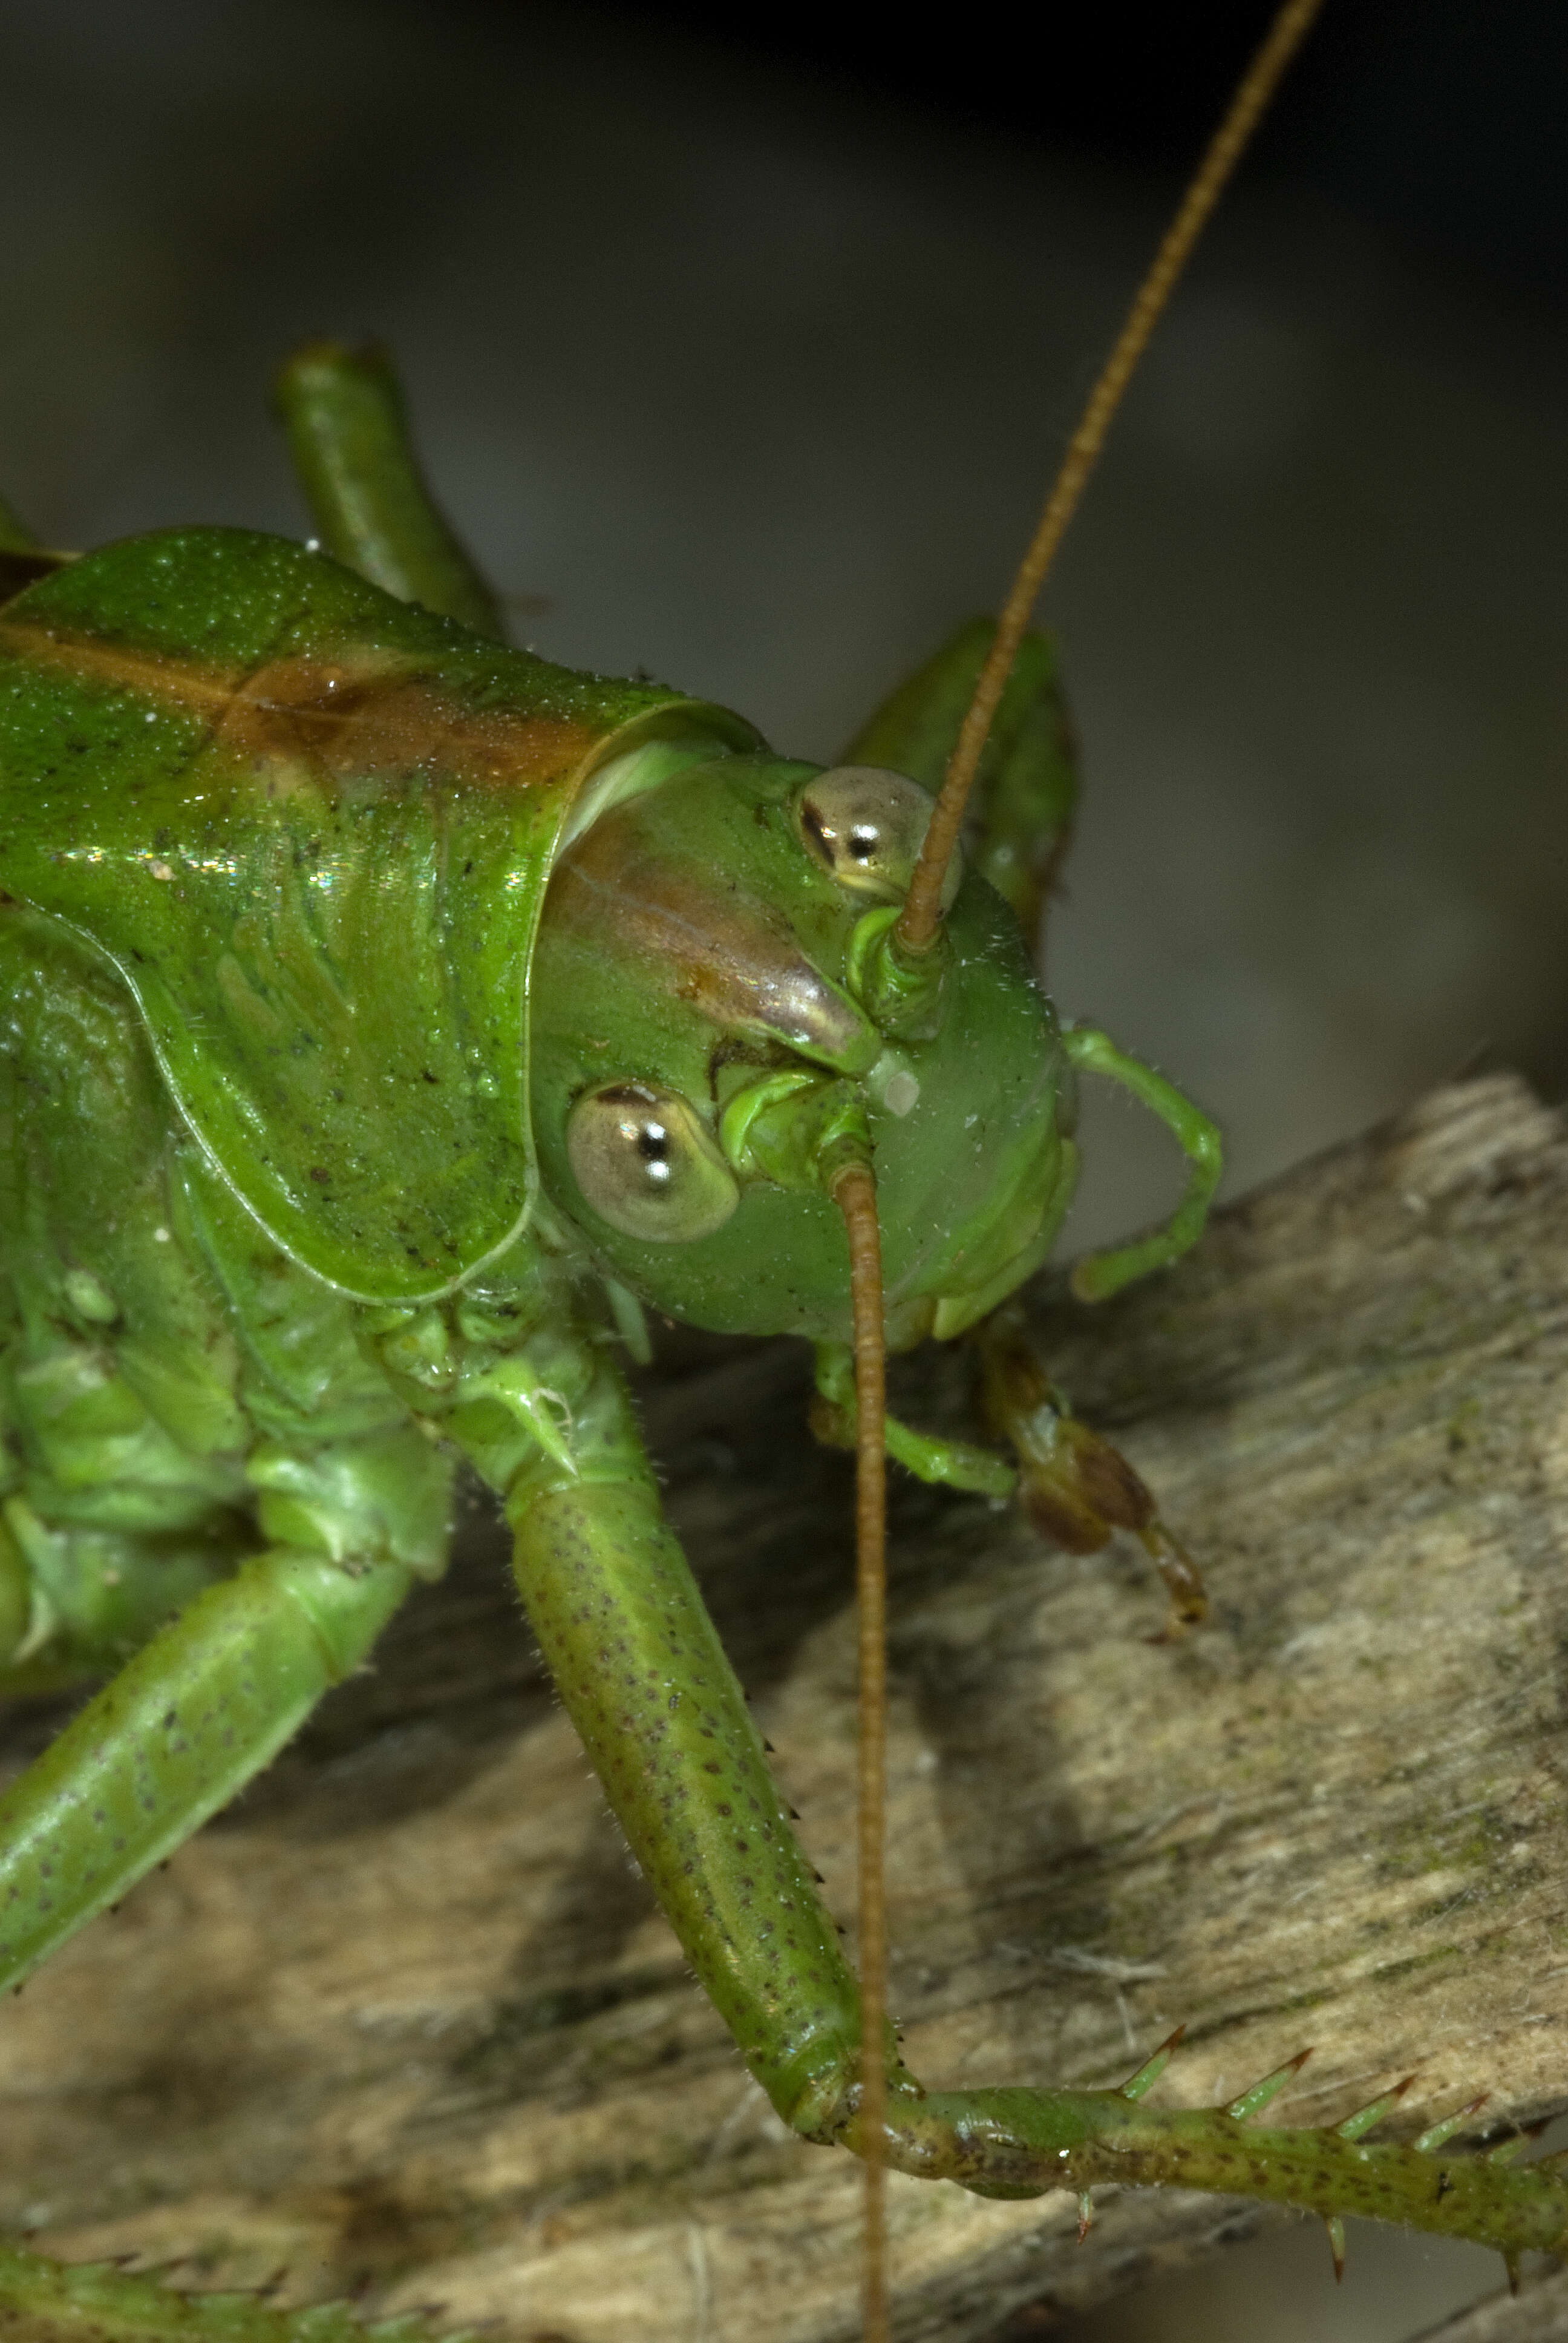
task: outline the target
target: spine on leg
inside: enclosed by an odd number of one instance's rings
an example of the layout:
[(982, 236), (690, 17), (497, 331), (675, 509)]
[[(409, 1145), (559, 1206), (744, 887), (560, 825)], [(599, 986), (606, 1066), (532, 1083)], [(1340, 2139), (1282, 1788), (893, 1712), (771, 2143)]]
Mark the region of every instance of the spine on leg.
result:
[(1141, 2106), (1141, 2075), (1120, 2091), (1077, 2092), (1002, 2088), (962, 2094), (932, 2094), (890, 2109), (889, 2161), (920, 2177), (950, 2178), (982, 2195), (1021, 2198), (1064, 2187), (1081, 2193), (1098, 2185), (1173, 2186), (1265, 2198), (1334, 2219), (1349, 2215), (1394, 2221), (1491, 2246), (1512, 2260), (1527, 2248), (1562, 2252), (1568, 2244), (1568, 2183), (1556, 2158), (1535, 2167), (1507, 2168), (1514, 2141), (1489, 2157), (1449, 2150), (1456, 2122), (1440, 2125), (1413, 2146), (1364, 2142), (1360, 2130), (1385, 2105), (1323, 2128), (1284, 2129), (1251, 2125), (1231, 2107), (1164, 2111)]

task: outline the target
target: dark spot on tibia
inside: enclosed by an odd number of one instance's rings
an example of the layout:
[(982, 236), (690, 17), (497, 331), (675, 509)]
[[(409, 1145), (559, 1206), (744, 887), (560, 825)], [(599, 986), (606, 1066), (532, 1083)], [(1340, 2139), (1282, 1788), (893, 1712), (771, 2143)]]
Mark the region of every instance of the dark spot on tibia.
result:
[(325, 1184), (329, 1181), (330, 1174), (326, 1168), (318, 1166), (312, 1166), (309, 1171), (308, 1176), (313, 1182)]

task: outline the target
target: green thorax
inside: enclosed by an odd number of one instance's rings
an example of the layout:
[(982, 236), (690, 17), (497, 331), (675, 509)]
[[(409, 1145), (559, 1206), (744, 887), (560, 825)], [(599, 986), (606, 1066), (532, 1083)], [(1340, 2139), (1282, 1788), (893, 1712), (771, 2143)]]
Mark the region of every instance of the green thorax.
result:
[(701, 738), (718, 753), (756, 743), (741, 719), (655, 687), (575, 674), (403, 604), (295, 543), (235, 529), (166, 532), (100, 549), (20, 594), (0, 612), (0, 890), (56, 920), (111, 962), (135, 994), (174, 1099), (219, 1173), (288, 1254), (347, 1293), (386, 1302), (445, 1292), (518, 1232), (534, 1183), (528, 1092), (528, 977), (540, 904), (559, 840), (585, 783), (612, 759), (647, 740)]

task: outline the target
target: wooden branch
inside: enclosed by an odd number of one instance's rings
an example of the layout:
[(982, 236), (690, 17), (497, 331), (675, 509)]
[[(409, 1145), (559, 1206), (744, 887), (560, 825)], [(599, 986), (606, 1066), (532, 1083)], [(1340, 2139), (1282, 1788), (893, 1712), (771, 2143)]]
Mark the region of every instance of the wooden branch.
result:
[[(1226, 1212), (1184, 1266), (1098, 1312), (1042, 1301), (1039, 1337), (1082, 1413), (1122, 1442), (1205, 1567), (1215, 1615), (1181, 1644), (1151, 1644), (1162, 1599), (1137, 1549), (1077, 1561), (1043, 1549), (1014, 1516), (902, 1481), (894, 1493), (893, 1991), (912, 2066), (932, 2083), (1113, 2080), (1183, 2018), (1191, 2042), (1161, 2090), (1193, 2102), (1231, 2094), (1310, 2041), (1318, 2052), (1277, 2119), (1329, 2120), (1412, 2069), (1407, 2130), (1487, 2088), (1498, 2117), (1544, 2115), (1568, 2100), (1568, 1845), (1560, 1720), (1568, 1609), (1568, 1146), (1561, 1124), (1510, 1077), (1462, 1084)], [(477, 1513), (457, 1564), (257, 1788), (31, 1983), (0, 2026), (0, 2220), (59, 2254), (189, 2257), (192, 2282), (247, 2284), (284, 2268), (297, 2299), (369, 2287), (378, 2306), (436, 2301), (520, 2343), (824, 2343), (853, 2335), (858, 2182), (849, 2159), (789, 2139), (745, 2075), (628, 1863), (517, 1618), (494, 1529)], [(686, 1538), (839, 1913), (852, 1910), (853, 1664), (849, 1460), (817, 1452), (804, 1431), (804, 1354), (774, 1345), (704, 1352), (648, 1398), (648, 1426)], [(1233, 2203), (1121, 2194), (1081, 2250), (1065, 2199), (1005, 2206), (898, 2181), (891, 2196), (901, 2338), (993, 2337), (1018, 2308), (1085, 2305), (1250, 2220)], [(965, 1362), (934, 1350), (903, 1364), (894, 1404), (928, 1423), (960, 1421)], [(13, 1718), (6, 1757), (19, 1764), (55, 1721), (33, 1709)]]
[(1417, 2343), (1560, 2343), (1568, 2330), (1568, 2269), (1556, 2268), (1526, 2281), (1518, 2298), (1511, 2298), (1506, 2293), (1485, 2301), (1417, 2338)]

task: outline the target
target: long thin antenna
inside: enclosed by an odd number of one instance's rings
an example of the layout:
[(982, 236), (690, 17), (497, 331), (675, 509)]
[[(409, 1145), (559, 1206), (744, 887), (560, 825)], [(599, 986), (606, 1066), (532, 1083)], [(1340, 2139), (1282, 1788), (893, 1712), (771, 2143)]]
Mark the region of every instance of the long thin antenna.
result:
[(857, 1590), (859, 1709), (858, 1926), (861, 2023), (859, 2123), (865, 2185), (862, 2333), (865, 2343), (886, 2343), (890, 2333), (885, 2206), (887, 1937), (885, 1876), (887, 1692), (886, 1629), (885, 1350), (880, 1241), (874, 1176), (868, 1164), (851, 1163), (833, 1182), (832, 1195), (844, 1218), (849, 1248), (857, 1407)]
[(895, 936), (910, 953), (927, 950), (940, 930), (943, 881), (997, 708), (1045, 577), (1103, 446), (1111, 422), (1172, 290), (1230, 176), (1322, 5), (1322, 0), (1286, 0), (1239, 85), (1129, 312), (1121, 334), (1084, 409), (998, 623), (996, 635), (955, 746)]

